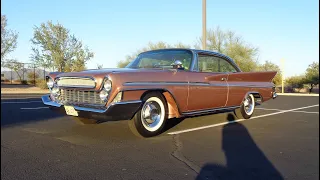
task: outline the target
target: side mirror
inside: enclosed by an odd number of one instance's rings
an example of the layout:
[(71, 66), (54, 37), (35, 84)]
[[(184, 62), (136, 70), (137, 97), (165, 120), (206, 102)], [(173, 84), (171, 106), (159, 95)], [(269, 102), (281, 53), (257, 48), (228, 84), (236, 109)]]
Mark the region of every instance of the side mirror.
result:
[(184, 68), (182, 66), (182, 62), (179, 60), (175, 60), (173, 66), (175, 69), (179, 69), (184, 70)]

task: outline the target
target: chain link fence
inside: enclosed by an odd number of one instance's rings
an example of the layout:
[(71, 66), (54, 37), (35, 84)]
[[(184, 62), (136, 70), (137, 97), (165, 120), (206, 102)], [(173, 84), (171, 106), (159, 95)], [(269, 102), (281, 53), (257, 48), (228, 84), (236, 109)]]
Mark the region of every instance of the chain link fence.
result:
[(46, 69), (42, 67), (37, 67), (35, 64), (29, 63), (9, 62), (6, 63), (2, 65), (1, 66), (1, 84), (25, 84), (36, 85), (37, 80), (45, 80), (45, 76), (49, 74), (49, 73)]

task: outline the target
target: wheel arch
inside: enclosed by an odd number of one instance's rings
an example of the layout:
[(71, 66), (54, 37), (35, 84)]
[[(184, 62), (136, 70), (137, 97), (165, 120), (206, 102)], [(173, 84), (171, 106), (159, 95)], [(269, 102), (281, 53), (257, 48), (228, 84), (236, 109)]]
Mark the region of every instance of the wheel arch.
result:
[(157, 92), (161, 93), (164, 97), (166, 101), (168, 109), (168, 119), (173, 118), (177, 118), (181, 117), (181, 113), (178, 105), (176, 100), (174, 96), (169, 90), (161, 88), (157, 89), (149, 89), (144, 92), (141, 96), (141, 101), (145, 95), (146, 96), (149, 93), (153, 92)]
[(257, 101), (262, 102), (263, 102), (263, 96), (261, 96), (261, 94), (259, 92), (255, 91), (250, 91), (248, 92), (247, 92), (243, 98), (243, 100), (250, 94), (252, 94), (254, 97), (256, 102), (259, 102)]

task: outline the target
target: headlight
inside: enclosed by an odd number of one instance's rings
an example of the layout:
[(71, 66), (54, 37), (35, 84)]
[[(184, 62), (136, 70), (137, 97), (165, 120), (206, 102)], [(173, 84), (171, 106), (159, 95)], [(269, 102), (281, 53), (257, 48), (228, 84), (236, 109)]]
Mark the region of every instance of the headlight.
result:
[(60, 90), (58, 86), (53, 86), (52, 90), (51, 88), (51, 93), (54, 97), (58, 97), (60, 94)]
[(47, 85), (49, 89), (53, 88), (54, 84), (53, 80), (51, 78), (47, 78), (46, 82), (47, 80)]
[(103, 85), (104, 90), (108, 91), (109, 92), (111, 90), (112, 86), (112, 82), (110, 80), (106, 80), (104, 83), (104, 87)]
[(102, 90), (99, 95), (101, 100), (106, 101), (108, 96), (108, 92), (106, 90)]

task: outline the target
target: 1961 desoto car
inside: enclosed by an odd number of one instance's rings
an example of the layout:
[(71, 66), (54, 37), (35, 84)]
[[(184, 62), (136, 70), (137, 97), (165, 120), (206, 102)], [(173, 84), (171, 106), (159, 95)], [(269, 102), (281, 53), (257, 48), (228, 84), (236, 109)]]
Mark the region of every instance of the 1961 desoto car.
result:
[(222, 110), (233, 110), (239, 108), (243, 118), (250, 118), (253, 114), (257, 100), (263, 102), (276, 97), (275, 89), (272, 81), (277, 72), (242, 72), (232, 59), (222, 54), (210, 51), (190, 49), (160, 49), (141, 53), (126, 68), (112, 69), (88, 70), (80, 72), (63, 73), (59, 72), (52, 72), (47, 77), (47, 84), (51, 94), (42, 97), (42, 101), (52, 109), (61, 111), (85, 123), (102, 117), (113, 120), (131, 120), (138, 132), (145, 137), (155, 136), (161, 133), (167, 121), (172, 119), (218, 112)]

